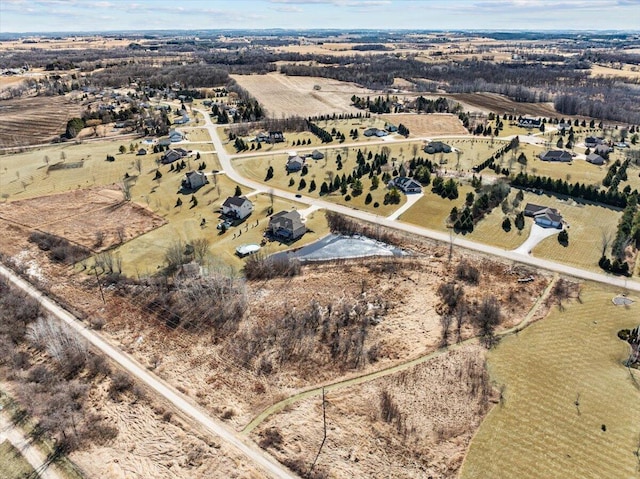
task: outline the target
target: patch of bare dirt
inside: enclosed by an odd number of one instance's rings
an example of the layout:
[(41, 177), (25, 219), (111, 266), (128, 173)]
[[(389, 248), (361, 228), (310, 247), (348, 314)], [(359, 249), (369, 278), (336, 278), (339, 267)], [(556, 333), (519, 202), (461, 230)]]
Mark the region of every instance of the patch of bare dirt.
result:
[(458, 94), (444, 95), (453, 99), (486, 112), (493, 112), (499, 114), (509, 114), (548, 117), (556, 117), (558, 115), (552, 103), (530, 103), (516, 102), (502, 95), (490, 93), (466, 93), (462, 94)]
[(383, 120), (396, 125), (401, 123), (410, 130), (411, 135), (422, 137), (445, 135), (468, 135), (469, 133), (456, 115), (450, 114), (399, 114), (395, 115), (382, 115)]
[(124, 202), (122, 192), (118, 187), (81, 190), (0, 204), (0, 222), (23, 226), (56, 235), (95, 251), (99, 251), (131, 239), (165, 224), (165, 220), (144, 207), (131, 202)]

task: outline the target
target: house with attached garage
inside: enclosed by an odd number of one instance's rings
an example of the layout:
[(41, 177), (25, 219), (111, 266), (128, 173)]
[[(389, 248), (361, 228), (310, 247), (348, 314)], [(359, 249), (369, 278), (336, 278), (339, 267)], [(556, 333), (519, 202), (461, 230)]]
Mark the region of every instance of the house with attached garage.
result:
[(449, 153), (453, 150), (451, 148), (448, 144), (438, 141), (434, 141), (429, 143), (424, 147), (423, 151), (428, 154), (443, 153)]
[(169, 134), (169, 140), (173, 143), (182, 141), (185, 139), (183, 134), (175, 130), (171, 130)]
[(191, 171), (185, 174), (185, 178), (182, 183), (183, 187), (193, 190), (195, 190), (208, 183), (208, 180), (203, 172), (199, 171)]
[(556, 228), (561, 229), (563, 224), (563, 218), (557, 209), (530, 203), (526, 203), (524, 211), (524, 215), (533, 218), (535, 223), (540, 226), (547, 228)]
[(289, 172), (294, 172), (299, 171), (303, 168), (305, 161), (304, 159), (297, 155), (294, 155), (289, 157), (286, 164), (286, 170)]
[(307, 230), (305, 226), (302, 222), (300, 214), (297, 211), (294, 210), (290, 211), (281, 211), (271, 216), (267, 230), (270, 235), (276, 238), (286, 241), (296, 240), (305, 234)]
[(393, 179), (389, 183), (389, 187), (396, 187), (401, 190), (406, 194), (422, 193), (422, 185), (414, 179), (406, 177), (398, 177)]
[(543, 123), (541, 119), (523, 117), (519, 119), (518, 124), (519, 127), (527, 128), (528, 129), (539, 128), (541, 127)]
[(164, 153), (161, 159), (161, 164), (169, 164), (181, 159), (188, 155), (185, 149), (170, 149)]
[(606, 161), (603, 157), (595, 153), (590, 154), (586, 156), (586, 161), (589, 163), (596, 165), (603, 165)]
[(539, 157), (542, 161), (557, 162), (571, 162), (573, 158), (570, 152), (560, 150), (549, 150), (540, 155)]
[(224, 202), (221, 209), (222, 214), (228, 217), (241, 220), (247, 218), (252, 212), (254, 208), (253, 203), (244, 196), (233, 196), (227, 198)]

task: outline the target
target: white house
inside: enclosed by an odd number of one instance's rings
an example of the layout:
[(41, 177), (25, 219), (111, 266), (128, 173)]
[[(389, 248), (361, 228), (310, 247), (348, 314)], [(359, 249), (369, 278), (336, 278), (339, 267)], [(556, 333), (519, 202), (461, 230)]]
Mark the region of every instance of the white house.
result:
[(233, 196), (227, 198), (222, 205), (221, 212), (226, 216), (238, 219), (245, 219), (251, 214), (254, 208), (253, 203), (243, 196)]

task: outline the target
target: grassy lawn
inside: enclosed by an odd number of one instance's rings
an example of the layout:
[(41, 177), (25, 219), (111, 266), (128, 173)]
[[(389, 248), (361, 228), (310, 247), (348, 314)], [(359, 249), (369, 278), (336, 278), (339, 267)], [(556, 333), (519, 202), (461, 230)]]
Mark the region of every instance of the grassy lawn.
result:
[(19, 450), (14, 447), (9, 441), (5, 441), (0, 444), (0, 476), (4, 479), (23, 479), (35, 474), (35, 471), (27, 461), (21, 454)]
[(424, 196), (419, 200), (408, 210), (400, 216), (399, 220), (434, 230), (449, 231), (446, 224), (446, 220), (454, 206), (459, 209), (463, 208), (466, 194), (474, 190), (468, 185), (460, 185), (458, 189), (459, 193), (459, 197), (454, 200), (444, 199), (438, 195), (433, 193), (430, 186), (423, 189)]
[(452, 139), (445, 139), (439, 140), (444, 142), (460, 153), (459, 155), (455, 152), (443, 155), (441, 154), (428, 155), (423, 153), (429, 159), (438, 163), (442, 160), (446, 160), (446, 169), (449, 169), (464, 172), (470, 172), (473, 167), (481, 163), (490, 157), (499, 149), (508, 144), (503, 140), (496, 139), (492, 140), (481, 137), (468, 137), (470, 138)]
[[(503, 405), (496, 405), (482, 424), (471, 444), (459, 477), (463, 479), (480, 478), (629, 478), (638, 476), (638, 459), (634, 454), (639, 445), (640, 423), (640, 392), (630, 379), (630, 374), (622, 365), (630, 348), (616, 336), (619, 329), (637, 327), (640, 315), (638, 303), (628, 308), (613, 305), (611, 300), (619, 291), (586, 283), (581, 294), (581, 302), (574, 301), (562, 312), (555, 308), (549, 316), (516, 335), (503, 339), (497, 347), (489, 353), (488, 364), (491, 377), (495, 384), (505, 386)], [(634, 375), (640, 380), (637, 370)]]
[(532, 252), (533, 256), (541, 257), (586, 269), (597, 271), (601, 271), (597, 264), (602, 252), (601, 244), (603, 232), (609, 232), (614, 237), (621, 214), (618, 210), (601, 206), (562, 201), (545, 195), (541, 196), (526, 194), (524, 203), (531, 202), (557, 208), (568, 223), (569, 244), (566, 248), (558, 243), (556, 235), (545, 239), (534, 248)]
[[(498, 206), (488, 215), (475, 225), (474, 231), (467, 236), (468, 239), (510, 250), (517, 248), (528, 238), (533, 222), (529, 220), (525, 221), (525, 226), (522, 231), (518, 231), (514, 224), (515, 214), (511, 213), (507, 215), (504, 214), (500, 206)], [(506, 215), (509, 217), (512, 223), (512, 228), (509, 232), (505, 232), (502, 227), (502, 223)], [(508, 198), (509, 202), (513, 201), (517, 191), (513, 188)], [(525, 201), (519, 209), (524, 208)]]
[(207, 129), (203, 128), (199, 128), (193, 129), (186, 130), (190, 142), (203, 142), (205, 141), (210, 142), (211, 138)]
[[(326, 159), (315, 161), (309, 158), (306, 163), (309, 172), (304, 176), (299, 172), (287, 174), (285, 167), (287, 156), (282, 154), (257, 157), (247, 157), (234, 160), (234, 166), (242, 175), (265, 183), (265, 185), (302, 194), (313, 197), (320, 197), (320, 190), (321, 184), (336, 175), (348, 174), (353, 171), (356, 164), (356, 148), (346, 148), (326, 151)], [(363, 194), (348, 201), (337, 192), (323, 197), (325, 200), (384, 215), (390, 215), (407, 200), (403, 194), (400, 205), (384, 205), (383, 201), (387, 190), (381, 182), (377, 189), (370, 190), (371, 181), (366, 175), (361, 179), (363, 186)], [(344, 161), (342, 170), (336, 170), (335, 156), (340, 153)], [(274, 176), (268, 181), (264, 182), (268, 166), (274, 167)], [(388, 151), (400, 154), (400, 150), (407, 151), (400, 146), (396, 145)], [(365, 205), (365, 198), (370, 191), (372, 197), (372, 201), (369, 205)], [(316, 191), (309, 192), (310, 185), (312, 180), (316, 183)], [(307, 183), (305, 188), (299, 189), (301, 178)], [(376, 202), (380, 203), (378, 207), (373, 207)], [(374, 152), (380, 151), (373, 147)], [(289, 184), (293, 179), (293, 185)]]

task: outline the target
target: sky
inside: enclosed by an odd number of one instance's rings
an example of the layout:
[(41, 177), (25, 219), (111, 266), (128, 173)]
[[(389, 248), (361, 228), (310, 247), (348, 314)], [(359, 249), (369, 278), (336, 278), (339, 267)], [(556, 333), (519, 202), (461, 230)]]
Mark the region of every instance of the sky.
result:
[(296, 29), (331, 28), (342, 29), (507, 30), (640, 30), (640, 0), (230, 0), (105, 0), (0, 0), (0, 33), (27, 32), (89, 32), (131, 30), (260, 29), (277, 28)]

